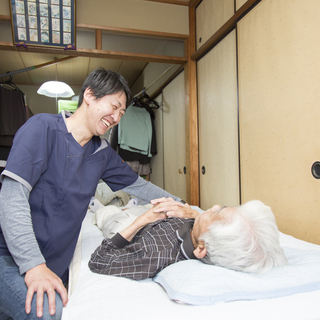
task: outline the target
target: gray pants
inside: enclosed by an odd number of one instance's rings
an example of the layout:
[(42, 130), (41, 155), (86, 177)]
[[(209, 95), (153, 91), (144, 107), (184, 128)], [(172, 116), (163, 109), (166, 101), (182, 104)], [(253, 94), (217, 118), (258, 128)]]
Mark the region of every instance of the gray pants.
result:
[(108, 205), (102, 208), (98, 209), (95, 213), (95, 219), (94, 223), (101, 229), (105, 238), (111, 238), (117, 233), (122, 231), (128, 226), (139, 216), (145, 213), (148, 209), (152, 207), (152, 205), (148, 204), (143, 206), (141, 205), (135, 206), (131, 208), (127, 209), (123, 211), (118, 207), (112, 205)]

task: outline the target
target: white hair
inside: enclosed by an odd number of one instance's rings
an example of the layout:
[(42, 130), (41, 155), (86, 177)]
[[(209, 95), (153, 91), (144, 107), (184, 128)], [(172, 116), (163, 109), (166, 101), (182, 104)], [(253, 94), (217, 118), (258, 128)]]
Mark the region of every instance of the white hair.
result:
[(273, 267), (282, 266), (287, 265), (287, 260), (279, 243), (279, 233), (273, 213), (270, 207), (257, 200), (254, 200), (236, 208), (235, 212), (226, 215), (220, 220), (213, 222), (206, 233), (201, 236), (201, 240), (203, 240), (207, 250), (206, 256), (201, 260), (205, 263), (221, 266), (230, 269), (239, 271), (261, 273), (268, 271)]

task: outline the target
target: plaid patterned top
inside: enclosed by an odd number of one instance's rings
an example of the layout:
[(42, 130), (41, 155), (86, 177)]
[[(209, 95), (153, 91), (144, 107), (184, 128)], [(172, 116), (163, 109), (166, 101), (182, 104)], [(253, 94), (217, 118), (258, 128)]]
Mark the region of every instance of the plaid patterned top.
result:
[(100, 245), (91, 256), (89, 263), (89, 268), (95, 273), (118, 276), (139, 280), (153, 277), (159, 272), (167, 266), (182, 260), (191, 259), (197, 259), (193, 253), (194, 248), (191, 240), (190, 231), (193, 227), (194, 219), (171, 218), (157, 221), (149, 224), (139, 231), (130, 242), (125, 239), (118, 233), (111, 239), (104, 239)]

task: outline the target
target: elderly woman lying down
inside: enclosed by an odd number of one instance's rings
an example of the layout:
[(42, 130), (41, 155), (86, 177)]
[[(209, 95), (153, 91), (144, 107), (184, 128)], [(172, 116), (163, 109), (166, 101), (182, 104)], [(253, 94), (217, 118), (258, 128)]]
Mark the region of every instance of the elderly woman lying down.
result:
[[(137, 215), (137, 207), (131, 215), (130, 209), (114, 214), (106, 220), (104, 228), (106, 237), (91, 256), (88, 267), (95, 273), (119, 276), (139, 280), (153, 277), (168, 265), (184, 260), (193, 259), (198, 259), (207, 264), (216, 265), (238, 271), (260, 273), (268, 271), (273, 267), (278, 267), (286, 265), (287, 261), (283, 251), (279, 244), (279, 232), (271, 209), (258, 200), (254, 200), (238, 207), (223, 207), (216, 205), (201, 214), (191, 208), (188, 204), (183, 205), (171, 199), (158, 199), (153, 201), (154, 206), (148, 209), (141, 206), (142, 215)], [(110, 237), (114, 231), (112, 229), (117, 228), (124, 215), (133, 221), (121, 231)], [(101, 208), (96, 213), (100, 212), (105, 209)]]

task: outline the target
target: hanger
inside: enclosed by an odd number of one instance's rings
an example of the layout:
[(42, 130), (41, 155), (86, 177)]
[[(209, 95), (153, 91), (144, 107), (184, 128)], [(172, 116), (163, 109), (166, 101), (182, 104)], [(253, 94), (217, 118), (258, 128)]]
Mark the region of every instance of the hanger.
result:
[(142, 92), (139, 96), (135, 96), (133, 99), (132, 104), (134, 106), (140, 107), (144, 107), (144, 108), (148, 107), (152, 109), (159, 109), (160, 107), (161, 106), (157, 102), (150, 98), (150, 97), (145, 91), (145, 89), (144, 88)]
[(20, 89), (18, 86), (16, 86), (12, 80), (12, 75), (10, 75), (8, 80), (7, 80), (0, 82), (1, 86), (5, 87), (3, 88), (8, 88), (18, 92), (22, 94), (23, 96), (24, 94)]

